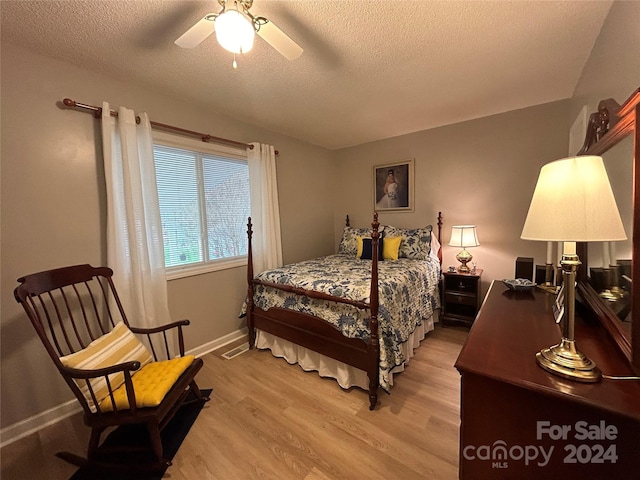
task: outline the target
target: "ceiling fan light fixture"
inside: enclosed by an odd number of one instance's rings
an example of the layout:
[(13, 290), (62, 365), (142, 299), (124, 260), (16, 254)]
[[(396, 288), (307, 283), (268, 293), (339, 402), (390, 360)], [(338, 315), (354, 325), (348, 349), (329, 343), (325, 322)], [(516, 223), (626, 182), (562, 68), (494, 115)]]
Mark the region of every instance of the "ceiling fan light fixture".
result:
[(216, 18), (215, 23), (215, 31), (218, 42), (225, 49), (236, 54), (246, 53), (252, 49), (255, 36), (255, 30), (251, 21), (242, 13), (237, 10), (227, 10)]

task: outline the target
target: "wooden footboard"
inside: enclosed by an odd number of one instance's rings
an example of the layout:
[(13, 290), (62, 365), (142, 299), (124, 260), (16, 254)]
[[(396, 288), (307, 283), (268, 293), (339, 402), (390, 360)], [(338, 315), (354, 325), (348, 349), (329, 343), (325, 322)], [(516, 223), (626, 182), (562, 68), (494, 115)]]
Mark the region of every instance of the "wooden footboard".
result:
[[(373, 410), (377, 402), (379, 382), (379, 367), (380, 349), (378, 333), (378, 313), (379, 307), (378, 284), (378, 260), (379, 224), (376, 212), (372, 224), (372, 264), (369, 302), (355, 301), (315, 291), (262, 281), (254, 278), (252, 246), (252, 228), (251, 217), (248, 222), (248, 259), (247, 278), (248, 288), (246, 313), (250, 349), (255, 346), (256, 328), (296, 344), (354, 367), (366, 371), (369, 381), (369, 409)], [(345, 337), (340, 330), (319, 317), (283, 308), (271, 308), (266, 311), (254, 306), (254, 293), (256, 284), (312, 298), (351, 305), (359, 309), (369, 311), (370, 338), (368, 342), (355, 338)], [(438, 241), (440, 241), (441, 213), (438, 215)]]
[[(249, 348), (255, 347), (255, 329), (257, 328), (309, 349), (365, 371), (369, 379), (369, 408), (373, 410), (377, 402), (377, 395), (379, 384), (379, 364), (378, 317), (379, 300), (378, 295), (378, 260), (379, 224), (376, 212), (372, 224), (372, 268), (370, 294), (370, 302), (359, 302), (315, 291), (267, 282), (263, 282), (254, 278), (252, 246), (252, 230), (251, 217), (248, 222), (248, 257), (247, 280), (248, 284), (247, 305), (247, 325), (249, 333)], [(253, 298), (256, 284), (313, 298), (352, 305), (357, 308), (370, 311), (369, 325), (370, 329), (369, 343), (359, 339), (346, 337), (336, 328), (322, 319), (312, 315), (281, 308), (272, 308), (266, 311), (254, 306)]]

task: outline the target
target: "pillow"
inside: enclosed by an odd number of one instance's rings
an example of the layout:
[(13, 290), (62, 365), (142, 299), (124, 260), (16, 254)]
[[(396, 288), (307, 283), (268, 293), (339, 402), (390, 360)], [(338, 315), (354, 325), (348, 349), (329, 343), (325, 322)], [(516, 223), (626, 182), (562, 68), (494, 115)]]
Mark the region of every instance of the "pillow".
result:
[(415, 229), (407, 229), (387, 226), (385, 230), (386, 235), (391, 236), (401, 236), (402, 240), (399, 251), (399, 258), (405, 258), (422, 260), (427, 259), (430, 253), (431, 247), (432, 225)]
[(384, 239), (383, 250), (383, 254), (382, 258), (385, 260), (397, 260), (399, 255), (399, 249), (401, 244), (402, 238), (401, 236), (389, 237), (385, 235)]
[[(357, 238), (360, 237), (366, 238), (371, 236), (371, 228), (363, 228), (345, 227), (341, 239), (338, 249), (338, 253), (353, 255), (357, 255)], [(379, 232), (381, 233), (384, 227), (380, 225)]]
[(356, 256), (357, 258), (361, 258), (363, 249), (363, 237), (358, 236), (356, 240), (357, 240), (357, 245)]
[[(362, 259), (372, 259), (372, 239), (368, 238), (358, 237), (358, 247), (357, 258)], [(383, 261), (383, 238), (379, 238), (378, 243), (378, 260)]]
[(338, 249), (338, 253), (348, 254), (349, 255), (357, 255), (357, 241), (358, 237), (364, 237), (371, 234), (371, 230), (369, 229), (361, 228), (345, 227), (343, 233)]
[(430, 225), (422, 228), (404, 230), (403, 241), (401, 247), (402, 253), (406, 258), (423, 260), (428, 258), (430, 252), (431, 246), (432, 227)]
[[(111, 331), (93, 341), (82, 350), (60, 358), (61, 363), (65, 366), (80, 369), (96, 369), (131, 361), (140, 361), (141, 367), (153, 361), (152, 357), (147, 348), (140, 342), (123, 322), (119, 322)], [(108, 396), (109, 392), (105, 376), (101, 376), (89, 380), (98, 403)], [(81, 379), (74, 379), (85, 397), (92, 411), (97, 411), (85, 380)], [(124, 373), (117, 373), (108, 376), (113, 391), (124, 383)]]

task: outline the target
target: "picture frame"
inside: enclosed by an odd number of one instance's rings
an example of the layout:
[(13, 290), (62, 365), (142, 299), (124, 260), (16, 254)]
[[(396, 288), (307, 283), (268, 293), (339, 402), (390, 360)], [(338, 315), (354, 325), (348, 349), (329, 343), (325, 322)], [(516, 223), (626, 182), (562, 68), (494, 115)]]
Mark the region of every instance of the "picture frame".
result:
[(373, 168), (373, 194), (374, 210), (378, 212), (389, 211), (413, 211), (414, 205), (414, 159), (407, 160), (381, 165), (375, 165)]

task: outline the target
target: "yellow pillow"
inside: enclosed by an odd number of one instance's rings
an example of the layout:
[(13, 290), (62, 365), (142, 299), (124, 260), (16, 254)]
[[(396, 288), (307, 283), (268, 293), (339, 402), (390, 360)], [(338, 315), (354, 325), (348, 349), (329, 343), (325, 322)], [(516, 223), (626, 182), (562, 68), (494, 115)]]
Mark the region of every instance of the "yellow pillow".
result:
[(401, 235), (394, 237), (385, 237), (383, 245), (383, 260), (397, 260), (399, 253), (399, 249), (402, 239)]
[[(60, 358), (61, 363), (68, 367), (80, 369), (97, 369), (130, 361), (139, 361), (142, 366), (152, 362), (153, 358), (146, 347), (141, 343), (123, 322), (119, 322), (111, 331), (91, 342), (86, 348), (74, 353)], [(89, 379), (90, 385), (99, 404), (107, 396), (109, 392), (105, 376)], [(85, 397), (92, 411), (97, 411), (85, 379), (76, 379), (75, 381)], [(114, 390), (124, 383), (124, 373), (108, 375), (110, 386)]]
[[(158, 406), (180, 376), (191, 364), (195, 358), (192, 354), (187, 356), (161, 361), (153, 362), (140, 369), (132, 379), (136, 400), (136, 406), (140, 408)], [(122, 410), (129, 408), (128, 398), (126, 390), (126, 385), (122, 384), (114, 393), (114, 398), (117, 409)], [(101, 411), (113, 411), (113, 405), (111, 398), (107, 395), (100, 404)]]
[[(363, 250), (363, 239), (364, 237), (357, 236), (357, 247), (356, 256), (357, 258), (361, 258)], [(370, 238), (371, 237), (367, 237), (366, 238)]]

